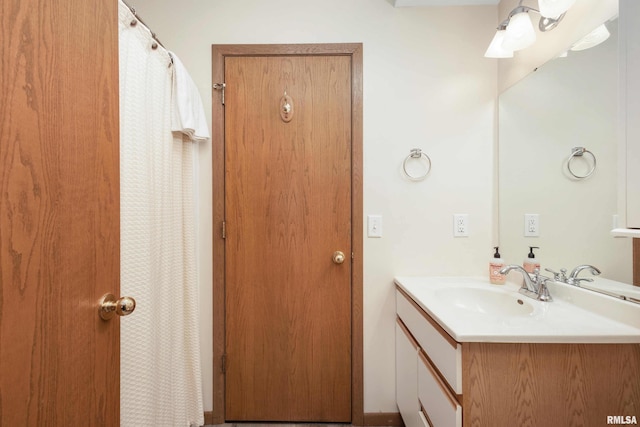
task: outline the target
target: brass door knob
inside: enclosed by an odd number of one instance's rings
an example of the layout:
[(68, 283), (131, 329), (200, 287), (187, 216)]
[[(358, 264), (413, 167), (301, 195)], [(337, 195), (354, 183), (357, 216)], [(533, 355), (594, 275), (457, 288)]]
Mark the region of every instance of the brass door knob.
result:
[(342, 264), (345, 260), (345, 255), (344, 253), (340, 251), (335, 251), (332, 258), (334, 263), (337, 264)]
[(134, 298), (130, 297), (122, 297), (118, 299), (112, 294), (105, 294), (101, 300), (99, 310), (100, 317), (104, 320), (109, 320), (115, 315), (122, 316), (126, 316), (130, 314), (135, 310), (136, 302)]

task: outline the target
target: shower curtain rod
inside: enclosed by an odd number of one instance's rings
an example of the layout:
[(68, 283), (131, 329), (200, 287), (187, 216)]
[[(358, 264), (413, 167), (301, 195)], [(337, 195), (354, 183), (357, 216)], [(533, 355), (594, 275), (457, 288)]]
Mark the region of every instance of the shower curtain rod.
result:
[[(136, 20), (144, 26), (149, 32), (153, 40), (160, 46), (165, 50), (169, 57), (172, 65), (174, 62), (173, 55), (169, 52), (167, 48), (163, 45), (156, 35), (144, 21), (138, 15), (135, 8), (131, 6), (124, 0), (120, 0), (131, 12), (134, 16)], [(136, 25), (133, 21), (131, 25)], [(156, 48), (152, 46), (153, 50)]]

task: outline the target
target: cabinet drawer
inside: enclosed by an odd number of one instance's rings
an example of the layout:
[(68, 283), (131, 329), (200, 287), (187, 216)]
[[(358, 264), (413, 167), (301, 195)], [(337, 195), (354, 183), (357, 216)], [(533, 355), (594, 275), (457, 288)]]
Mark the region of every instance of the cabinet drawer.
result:
[(431, 423), (427, 420), (426, 416), (422, 410), (422, 408), (420, 412), (419, 411), (420, 426), (423, 427), (433, 427)]
[(450, 391), (440, 378), (430, 362), (421, 351), (419, 355), (418, 370), (418, 391), (419, 401), (433, 425), (439, 427), (462, 427), (462, 408)]
[(397, 314), (402, 320), (423, 350), (427, 353), (437, 368), (457, 395), (462, 395), (461, 345), (450, 336), (409, 297), (401, 289), (396, 288), (396, 308)]
[(417, 393), (418, 361), (418, 354), (419, 350), (418, 345), (413, 339), (399, 319), (397, 319), (396, 326), (396, 402), (404, 423), (405, 427), (422, 427), (420, 421), (418, 413), (419, 409), (419, 405)]

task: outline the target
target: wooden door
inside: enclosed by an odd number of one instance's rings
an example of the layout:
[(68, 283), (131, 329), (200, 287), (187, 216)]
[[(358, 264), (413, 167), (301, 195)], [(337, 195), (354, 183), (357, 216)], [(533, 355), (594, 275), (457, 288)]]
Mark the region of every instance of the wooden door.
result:
[(1, 51), (0, 72), (0, 365), (0, 426), (119, 426), (119, 322), (101, 322), (97, 309), (98, 299), (107, 292), (117, 294), (119, 290), (119, 158), (117, 2), (70, 0), (47, 2), (32, 0), (3, 0), (0, 4)]
[[(346, 422), (351, 421), (351, 196), (351, 59), (347, 56), (253, 56), (225, 58), (225, 208), (226, 230), (225, 250), (226, 300), (226, 420)], [(282, 118), (281, 110), (286, 101), (292, 106), (290, 122)], [(345, 253), (345, 261), (341, 264), (332, 261), (336, 250)]]

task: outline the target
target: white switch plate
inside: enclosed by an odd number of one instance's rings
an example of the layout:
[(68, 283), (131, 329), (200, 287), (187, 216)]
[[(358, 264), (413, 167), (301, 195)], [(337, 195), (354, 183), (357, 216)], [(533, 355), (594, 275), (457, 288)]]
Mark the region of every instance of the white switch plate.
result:
[(382, 238), (382, 215), (368, 215), (367, 219), (368, 219), (367, 223), (368, 229), (368, 237), (378, 238)]
[(539, 236), (540, 230), (539, 218), (539, 214), (524, 214), (524, 237), (535, 237)]
[(469, 237), (469, 223), (468, 214), (453, 214), (453, 233), (454, 237)]

